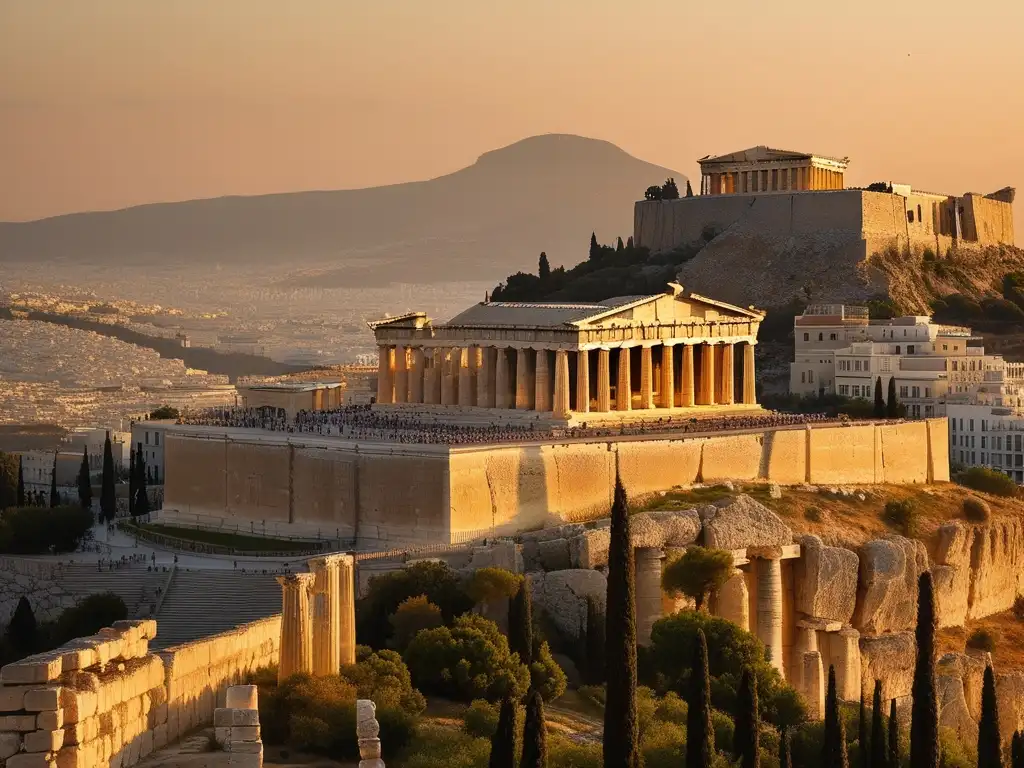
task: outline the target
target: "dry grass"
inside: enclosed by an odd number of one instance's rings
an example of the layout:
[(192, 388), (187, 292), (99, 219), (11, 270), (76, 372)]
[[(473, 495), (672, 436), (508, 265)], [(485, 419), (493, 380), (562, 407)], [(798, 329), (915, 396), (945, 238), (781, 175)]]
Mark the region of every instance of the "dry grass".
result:
[(947, 628), (939, 631), (937, 641), (939, 653), (955, 652), (964, 653), (966, 646), (966, 641), (975, 630), (984, 629), (992, 633), (996, 640), (995, 649), (992, 654), (995, 670), (1024, 669), (1024, 620), (1017, 618), (1011, 610), (982, 619), (969, 621), (965, 627)]

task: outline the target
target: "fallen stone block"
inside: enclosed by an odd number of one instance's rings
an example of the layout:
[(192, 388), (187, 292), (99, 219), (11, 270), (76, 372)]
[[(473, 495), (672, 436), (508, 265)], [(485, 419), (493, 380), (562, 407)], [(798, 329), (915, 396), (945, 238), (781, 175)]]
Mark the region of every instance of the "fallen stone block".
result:
[(859, 559), (855, 552), (841, 548), (825, 546), (818, 536), (805, 536), (800, 539), (801, 556), (796, 562), (797, 610), (808, 616), (835, 620), (845, 624), (852, 620), (856, 605)]
[(733, 498), (724, 499), (699, 509), (698, 513), (703, 524), (704, 542), (706, 546), (733, 551), (750, 547), (783, 546), (793, 543), (792, 531), (774, 512), (748, 495), (742, 494)]

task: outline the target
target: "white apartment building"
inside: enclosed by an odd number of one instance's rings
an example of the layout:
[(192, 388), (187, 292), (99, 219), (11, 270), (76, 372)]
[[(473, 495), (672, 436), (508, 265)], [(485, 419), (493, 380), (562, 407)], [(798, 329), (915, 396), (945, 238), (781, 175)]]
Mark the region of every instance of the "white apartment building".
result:
[(165, 476), (164, 450), (167, 425), (174, 425), (175, 420), (147, 420), (137, 422), (132, 425), (131, 441), (136, 451), (141, 452), (147, 467), (147, 472), (151, 475), (153, 484), (163, 484)]
[(945, 415), (948, 402), (974, 402), (981, 393), (1020, 375), (1021, 371), (1011, 365), (1009, 371), (1001, 356), (987, 355), (969, 328), (934, 323), (929, 316), (909, 316), (883, 320), (869, 320), (867, 308), (838, 305), (813, 305), (794, 321), (795, 352), (790, 375), (790, 392), (801, 394), (836, 394), (873, 400), (877, 380), (882, 382), (883, 395), (887, 396), (890, 379), (895, 379), (898, 395), (910, 418), (926, 418)]

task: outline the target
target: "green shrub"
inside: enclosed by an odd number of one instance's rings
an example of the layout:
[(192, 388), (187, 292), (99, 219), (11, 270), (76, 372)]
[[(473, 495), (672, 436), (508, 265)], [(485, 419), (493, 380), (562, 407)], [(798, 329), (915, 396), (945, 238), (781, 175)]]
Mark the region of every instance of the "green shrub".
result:
[(677, 723), (657, 720), (646, 724), (641, 742), (641, 751), (644, 768), (676, 768), (685, 762), (686, 740), (686, 727)]
[(51, 642), (53, 648), (73, 639), (95, 634), (102, 628), (112, 626), (115, 621), (127, 619), (127, 608), (122, 598), (114, 593), (99, 593), (87, 597), (77, 602), (75, 606), (65, 609), (58, 618), (53, 628)]
[(682, 611), (654, 622), (650, 647), (650, 660), (660, 688), (685, 693), (691, 672), (690, 664), (698, 630), (704, 630), (709, 651), (712, 702), (715, 708), (727, 712), (735, 711), (737, 689), (744, 669), (750, 666), (757, 678), (760, 714), (763, 720), (778, 726), (794, 726), (806, 718), (806, 707), (797, 693), (784, 683), (778, 671), (768, 662), (763, 644), (751, 634), (742, 630), (735, 624), (724, 619), (693, 611)]
[(666, 592), (681, 594), (691, 598), (695, 601), (697, 610), (702, 608), (709, 594), (720, 589), (731, 576), (735, 569), (732, 553), (724, 550), (695, 546), (689, 548), (678, 558), (670, 562), (664, 567), (662, 575), (662, 587)]
[(991, 518), (991, 509), (989, 504), (982, 499), (972, 496), (968, 496), (963, 501), (962, 505), (964, 517), (973, 522), (988, 522)]
[(559, 697), (565, 692), (567, 681), (565, 673), (553, 658), (548, 643), (544, 640), (536, 649), (534, 653), (534, 661), (530, 666), (530, 676), (533, 686), (538, 690), (545, 702), (550, 702)]
[(81, 543), (91, 537), (91, 531), (94, 520), (92, 512), (77, 506), (60, 506), (51, 508), (41, 507), (12, 508), (5, 511), (0, 519), (0, 554), (58, 554), (76, 551)]
[(499, 705), (482, 699), (474, 699), (466, 709), (463, 715), (463, 728), (469, 735), (478, 737), (491, 738), (496, 729), (499, 715)]
[(886, 503), (882, 516), (884, 522), (898, 531), (903, 535), (909, 537), (914, 537), (918, 530), (918, 523), (919, 515), (913, 503), (909, 498), (899, 501), (893, 500)]
[(471, 736), (463, 731), (432, 723), (425, 724), (419, 728), (416, 739), (416, 747), (402, 762), (403, 768), (483, 768), (487, 765), (490, 752), (490, 741), (486, 738)]
[(407, 598), (401, 603), (396, 611), (389, 619), (392, 629), (392, 636), (389, 642), (390, 646), (401, 651), (405, 649), (418, 631), (425, 629), (431, 629), (442, 626), (444, 622), (440, 608), (427, 600), (425, 594), (415, 597)]
[(453, 626), (420, 631), (413, 639), (405, 651), (404, 658), (416, 686), (427, 692), (466, 702), (479, 698), (495, 701), (508, 693), (519, 698), (526, 693), (531, 672), (509, 650), (507, 641), (494, 622), (476, 615), (467, 614), (457, 618)]
[(655, 719), (665, 722), (674, 723), (685, 727), (688, 710), (687, 702), (673, 691), (669, 691), (659, 701), (654, 715)]
[(1004, 497), (1012, 497), (1017, 495), (1018, 487), (1011, 478), (999, 471), (984, 467), (971, 467), (955, 478), (958, 483), (974, 490), (985, 492)]
[(997, 639), (993, 633), (984, 629), (976, 629), (971, 633), (966, 642), (966, 647), (976, 650), (990, 652), (994, 651), (997, 643)]
[(517, 593), (523, 577), (506, 569), (494, 567), (487, 567), (475, 570), (469, 579), (465, 589), (468, 596), (476, 603), (493, 601), (503, 598), (511, 598)]
[(718, 710), (712, 710), (712, 724), (714, 732), (716, 749), (729, 753), (732, 751), (735, 726), (731, 718), (724, 713)]
[(811, 522), (820, 523), (823, 521), (824, 514), (822, 508), (812, 505), (807, 507), (804, 513), (804, 518)]
[(598, 742), (576, 742), (559, 733), (549, 732), (547, 737), (548, 757), (548, 768), (603, 768), (603, 762), (602, 745)]
[(359, 698), (368, 699), (398, 707), (412, 714), (418, 714), (425, 708), (426, 702), (421, 693), (413, 687), (410, 672), (398, 653), (391, 650), (374, 651), (367, 646), (359, 645), (356, 650), (356, 664), (343, 666), (340, 672), (341, 677), (355, 687)]
[(964, 743), (953, 729), (946, 727), (940, 727), (939, 731), (940, 743), (940, 753), (942, 757), (942, 768), (975, 768), (978, 764), (976, 745)]
[(582, 685), (577, 689), (581, 696), (591, 701), (601, 708), (605, 707), (606, 699), (606, 689), (604, 685)]

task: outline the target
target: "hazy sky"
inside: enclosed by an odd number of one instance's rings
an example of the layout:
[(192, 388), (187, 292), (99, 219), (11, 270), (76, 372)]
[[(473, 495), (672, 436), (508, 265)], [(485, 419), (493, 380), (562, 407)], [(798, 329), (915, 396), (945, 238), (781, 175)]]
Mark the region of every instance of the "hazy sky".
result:
[(1024, 181), (1024, 4), (1016, 0), (934, 0), (928, 4), (873, 0), (851, 3), (816, 0), (616, 0), (123, 0), (0, 0), (0, 221), (156, 201), (317, 188), (359, 187), (431, 177), (468, 165), (482, 152), (537, 133), (568, 132), (610, 140), (636, 156), (695, 176), (697, 157), (761, 144), (851, 157), (848, 184), (890, 179), (938, 192), (988, 191)]

